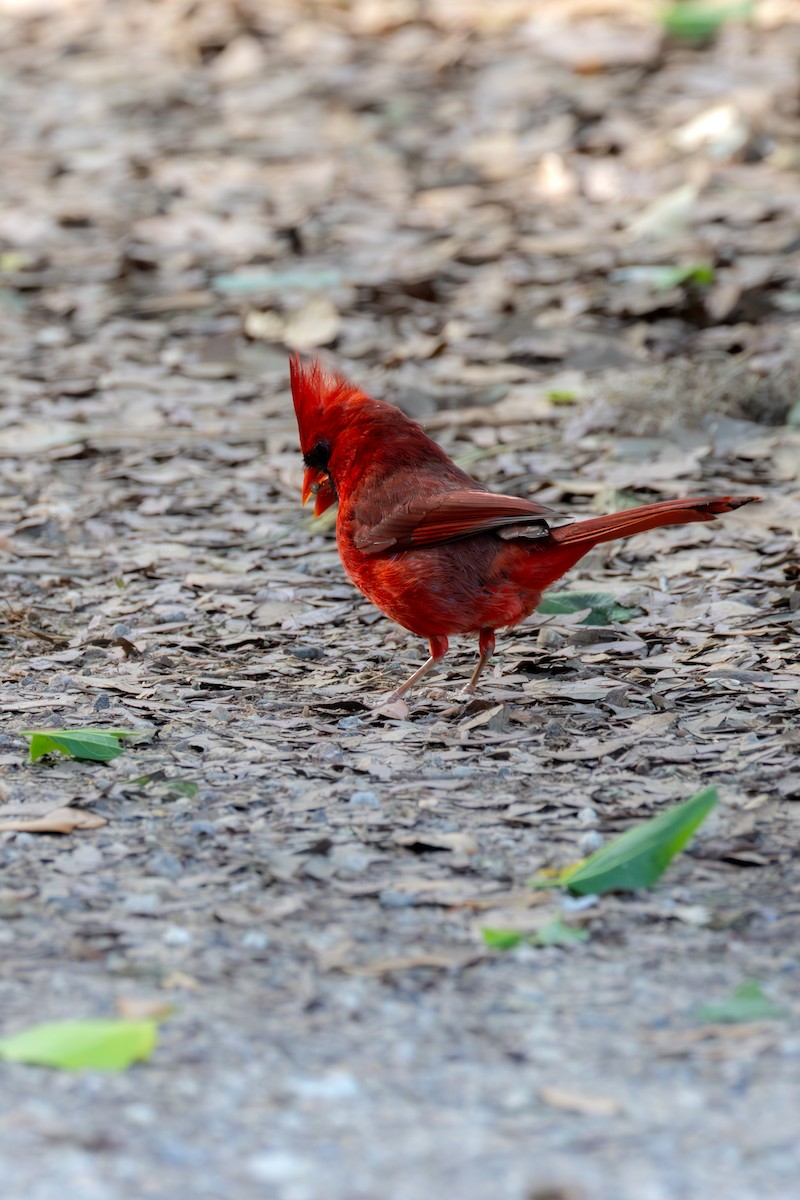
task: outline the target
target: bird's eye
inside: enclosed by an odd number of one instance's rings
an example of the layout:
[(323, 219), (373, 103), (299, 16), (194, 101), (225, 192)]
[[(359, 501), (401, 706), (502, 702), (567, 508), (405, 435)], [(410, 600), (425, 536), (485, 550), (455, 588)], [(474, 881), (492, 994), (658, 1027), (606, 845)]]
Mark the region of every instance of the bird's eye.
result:
[(323, 471), (327, 471), (330, 458), (331, 450), (330, 443), (323, 440), (316, 443), (310, 451), (303, 456), (306, 467)]

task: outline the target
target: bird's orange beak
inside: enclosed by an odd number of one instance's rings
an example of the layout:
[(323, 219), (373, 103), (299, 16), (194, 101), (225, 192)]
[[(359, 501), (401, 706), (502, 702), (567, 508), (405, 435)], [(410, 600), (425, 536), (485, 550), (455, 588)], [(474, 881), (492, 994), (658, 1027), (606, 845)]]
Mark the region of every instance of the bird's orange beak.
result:
[(317, 468), (309, 467), (304, 472), (302, 491), (302, 502), (304, 506), (311, 496), (315, 496), (314, 517), (319, 518), (337, 499), (336, 491), (327, 473)]

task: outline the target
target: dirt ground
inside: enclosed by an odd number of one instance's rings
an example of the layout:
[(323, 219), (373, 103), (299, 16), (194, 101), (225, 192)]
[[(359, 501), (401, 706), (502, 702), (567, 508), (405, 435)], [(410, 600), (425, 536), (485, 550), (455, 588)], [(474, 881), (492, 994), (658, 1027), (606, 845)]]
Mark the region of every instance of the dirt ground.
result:
[[(0, 583), (0, 867), (0, 1034), (52, 1019), (108, 1016), (165, 1001), (174, 1006), (151, 1061), (114, 1076), (0, 1064), (0, 1189), (4, 1200), (422, 1200), (753, 1200), (796, 1200), (800, 1167), (800, 930), (797, 535), (800, 524), (800, 13), (796, 4), (769, 0), (701, 45), (665, 38), (655, 4), (590, 0), (447, 0), (70, 2), (5, 0), (0, 5)], [(634, 617), (605, 627), (541, 615), (503, 637), (479, 699), (457, 700), (476, 648), (458, 644), (403, 720), (377, 716), (371, 706), (417, 664), (425, 648), (362, 601), (342, 574), (331, 529), (314, 527), (299, 506), (301, 469), (288, 389), (287, 350), (318, 351), (358, 383), (413, 413), (482, 481), (582, 515), (685, 493), (760, 493), (764, 500), (710, 525), (660, 530), (593, 552), (567, 585), (612, 594)], [(721, 792), (718, 810), (653, 891), (577, 901), (527, 886), (539, 868), (562, 865), (710, 783)], [(84, 725), (138, 728), (149, 736), (107, 766), (49, 758), (28, 766), (20, 729)], [(491, 950), (483, 928), (536, 931), (557, 912), (590, 934), (582, 945)], [(702, 1020), (697, 1011), (754, 978), (785, 1015), (736, 1023)], [(65, 835), (18, 831), (20, 822), (67, 806), (76, 827)]]

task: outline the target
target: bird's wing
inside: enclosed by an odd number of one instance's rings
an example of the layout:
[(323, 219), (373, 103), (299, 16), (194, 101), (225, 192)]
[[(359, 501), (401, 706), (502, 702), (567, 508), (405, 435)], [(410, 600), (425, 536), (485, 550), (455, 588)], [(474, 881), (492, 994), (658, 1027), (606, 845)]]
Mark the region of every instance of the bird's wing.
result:
[(377, 522), (361, 529), (354, 537), (355, 544), (362, 553), (373, 554), (388, 550), (403, 550), (459, 540), (475, 534), (506, 530), (511, 526), (520, 526), (520, 537), (547, 537), (551, 528), (565, 524), (568, 520), (543, 505), (521, 498), (471, 490), (457, 490), (421, 498), (396, 508)]

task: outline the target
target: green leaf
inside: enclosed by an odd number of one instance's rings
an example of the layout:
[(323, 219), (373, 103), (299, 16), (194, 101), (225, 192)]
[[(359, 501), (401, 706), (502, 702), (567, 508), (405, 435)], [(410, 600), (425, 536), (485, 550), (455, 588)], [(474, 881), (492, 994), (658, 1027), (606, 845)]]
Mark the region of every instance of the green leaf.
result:
[(577, 394), (572, 391), (560, 389), (552, 389), (546, 392), (546, 397), (550, 403), (557, 406), (561, 405), (565, 406), (575, 404), (578, 399)]
[(159, 1026), (155, 1020), (130, 1021), (109, 1019), (90, 1021), (65, 1021), (41, 1024), (6, 1038), (0, 1038), (0, 1057), (10, 1061), (74, 1070), (93, 1069), (111, 1071), (124, 1070), (134, 1062), (148, 1059), (156, 1046)]
[(52, 729), (22, 731), (19, 735), (29, 740), (29, 763), (35, 762), (45, 754), (57, 752), (82, 761), (110, 761), (123, 753), (123, 748), (119, 744), (119, 738), (143, 737), (142, 731), (121, 729), (109, 729), (103, 730), (88, 728), (68, 730)]
[(723, 25), (730, 21), (748, 19), (753, 12), (755, 5), (754, 0), (743, 0), (739, 3), (725, 5), (704, 0), (676, 0), (661, 14), (661, 23), (667, 34), (678, 39), (692, 43), (703, 43), (715, 35)]
[(0, 252), (0, 272), (5, 273), (16, 273), (30, 268), (34, 265), (35, 260), (31, 254), (23, 251), (14, 250)]
[(507, 930), (484, 927), (481, 931), (484, 942), (488, 947), (499, 950), (504, 951), (514, 948), (522, 942), (524, 938), (523, 934), (519, 932), (511, 930)]
[(530, 937), (531, 943), (539, 946), (560, 945), (566, 945), (586, 942), (589, 938), (589, 930), (569, 925), (560, 916), (556, 916)]
[(544, 596), (536, 611), (544, 615), (561, 615), (570, 614), (588, 609), (587, 615), (580, 623), (586, 625), (604, 625), (614, 622), (626, 622), (634, 616), (636, 610), (619, 605), (611, 594), (591, 592), (553, 592)]
[(199, 785), (190, 779), (172, 778), (165, 781), (165, 789), (168, 794), (182, 796), (189, 799), (195, 799), (198, 793)]
[(691, 284), (702, 287), (712, 284), (716, 275), (711, 264), (699, 262), (691, 262), (677, 265), (653, 265), (631, 266), (620, 269), (612, 273), (612, 281), (642, 283), (653, 292), (663, 291), (686, 284)]
[(584, 942), (590, 937), (588, 931), (568, 925), (560, 916), (556, 916), (535, 933), (524, 933), (517, 931), (484, 927), (481, 931), (485, 943), (488, 947), (503, 951), (512, 949), (524, 942), (536, 946), (566, 945)]
[(675, 855), (685, 847), (694, 833), (718, 803), (717, 788), (709, 787), (681, 804), (622, 834), (583, 861), (571, 865), (556, 873), (552, 880), (542, 880), (538, 886), (565, 886), (576, 895), (599, 894), (611, 891), (626, 891), (649, 887), (655, 884)]
[(784, 1018), (788, 1016), (788, 1012), (772, 1002), (764, 993), (758, 980), (750, 980), (741, 985), (732, 992), (729, 997), (717, 1003), (699, 1007), (695, 1012), (695, 1016), (699, 1021), (717, 1023), (731, 1023)]
[(702, 263), (690, 263), (674, 266), (655, 267), (650, 282), (652, 290), (658, 292), (689, 283), (699, 286), (707, 286), (714, 282), (714, 268), (710, 264)]

